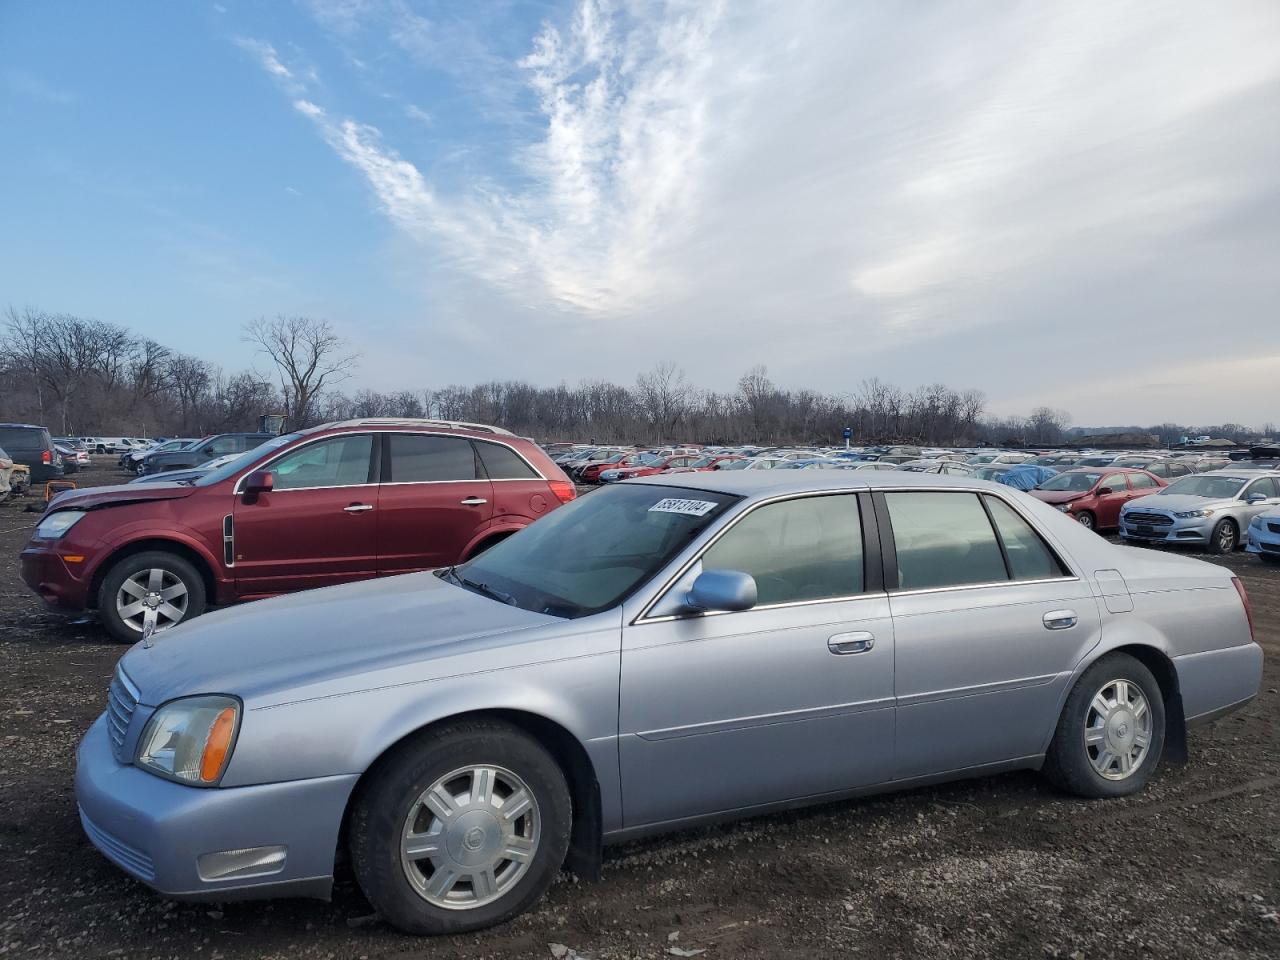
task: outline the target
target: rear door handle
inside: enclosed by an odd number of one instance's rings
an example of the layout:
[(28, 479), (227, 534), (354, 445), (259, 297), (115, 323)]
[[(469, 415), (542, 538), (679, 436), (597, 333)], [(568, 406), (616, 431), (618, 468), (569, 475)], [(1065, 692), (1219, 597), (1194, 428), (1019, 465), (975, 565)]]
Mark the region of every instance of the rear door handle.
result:
[(831, 636), (828, 641), (828, 648), (834, 655), (847, 655), (867, 652), (874, 648), (874, 635), (868, 632), (851, 632)]
[(487, 499), (476, 497), (469, 497), (459, 502), (463, 505), (483, 505), (487, 503)]
[(374, 509), (373, 505), (367, 504), (354, 503), (344, 508), (344, 512), (352, 513), (356, 513), (368, 511)]
[(1065, 609), (1048, 612), (1043, 617), (1043, 623), (1046, 629), (1055, 630), (1060, 630), (1072, 628), (1078, 623), (1078, 616), (1074, 611)]

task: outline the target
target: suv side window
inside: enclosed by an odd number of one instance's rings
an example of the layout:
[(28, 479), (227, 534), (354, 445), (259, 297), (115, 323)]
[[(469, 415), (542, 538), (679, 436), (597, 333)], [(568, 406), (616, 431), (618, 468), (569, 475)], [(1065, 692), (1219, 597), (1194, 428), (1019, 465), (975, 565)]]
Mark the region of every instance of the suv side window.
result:
[(208, 454), (211, 458), (228, 454), (244, 452), (234, 436), (217, 437), (205, 445), (203, 452)]
[(476, 455), (469, 440), (458, 437), (391, 432), (387, 435), (390, 454), (390, 476), (382, 478), (384, 483), (408, 483), (476, 480), (477, 476)]
[(892, 525), (898, 563), (898, 590), (927, 589), (1007, 580), (1008, 576), (999, 542), (977, 493), (923, 492), (890, 492), (884, 495)]
[(1154, 480), (1144, 474), (1129, 474), (1128, 478), (1132, 489), (1147, 489), (1154, 488), (1158, 486)]
[(482, 441), (474, 441), (474, 446), (483, 467), (489, 478), (493, 480), (526, 479), (537, 479), (538, 475), (523, 458), (510, 448), (501, 444)]
[(837, 598), (858, 595), (864, 591), (864, 564), (860, 515), (856, 494), (842, 494), (800, 498), (757, 507), (729, 530), (702, 556), (703, 570), (726, 569), (748, 573), (756, 579), (759, 605)]
[(1002, 500), (996, 497), (986, 496), (985, 500), (1004, 548), (1012, 578), (1016, 580), (1050, 579), (1066, 575), (1066, 571), (1056, 556), (1027, 522)]
[(372, 443), (372, 434), (352, 434), (338, 436), (312, 443), (282, 457), (270, 467), (274, 477), (273, 490), (340, 487), (367, 484), (369, 480)]

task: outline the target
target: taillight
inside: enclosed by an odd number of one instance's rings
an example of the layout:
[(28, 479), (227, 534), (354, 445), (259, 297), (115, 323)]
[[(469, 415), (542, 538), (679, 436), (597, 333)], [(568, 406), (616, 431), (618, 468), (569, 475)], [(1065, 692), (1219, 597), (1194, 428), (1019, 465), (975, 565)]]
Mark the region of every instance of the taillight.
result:
[(42, 453), (42, 463), (46, 465), (52, 463), (52, 453), (48, 450), (44, 450)]
[(1250, 602), (1245, 587), (1239, 578), (1233, 577), (1232, 581), (1240, 598), (1243, 605), (1250, 631), (1251, 640), (1256, 639), (1254, 620)]
[(566, 481), (550, 480), (549, 485), (552, 493), (559, 499), (561, 503), (567, 503), (576, 498), (576, 490), (574, 486), (571, 482)]

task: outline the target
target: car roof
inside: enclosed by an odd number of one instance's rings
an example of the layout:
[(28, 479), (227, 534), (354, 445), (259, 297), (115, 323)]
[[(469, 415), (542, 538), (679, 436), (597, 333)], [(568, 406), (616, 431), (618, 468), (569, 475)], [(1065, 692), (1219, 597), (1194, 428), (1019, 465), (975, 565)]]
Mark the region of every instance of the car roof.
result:
[(703, 490), (747, 497), (768, 496), (790, 493), (918, 487), (926, 488), (953, 487), (959, 490), (974, 490), (1009, 489), (1000, 485), (965, 477), (913, 473), (901, 471), (788, 470), (748, 471), (737, 471), (659, 475), (623, 481), (628, 484), (649, 484)]

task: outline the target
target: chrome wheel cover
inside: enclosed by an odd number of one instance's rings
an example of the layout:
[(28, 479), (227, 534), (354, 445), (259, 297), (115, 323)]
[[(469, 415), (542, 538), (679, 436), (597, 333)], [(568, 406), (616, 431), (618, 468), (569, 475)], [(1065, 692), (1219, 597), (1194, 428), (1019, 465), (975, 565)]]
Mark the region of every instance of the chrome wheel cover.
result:
[(540, 844), (540, 811), (532, 790), (516, 774), (504, 768), (484, 765), (459, 768), (438, 779), (414, 801), (406, 817), (400, 837), (401, 865), (412, 887), (426, 902), (443, 909), (468, 910), (488, 904), (507, 894), (527, 872)]
[(1085, 750), (1093, 769), (1104, 778), (1118, 782), (1129, 778), (1142, 766), (1148, 754), (1152, 738), (1152, 712), (1144, 692), (1132, 681), (1117, 679), (1105, 683), (1093, 697), (1085, 717), (1084, 738)]
[(185, 617), (188, 605), (188, 589), (184, 582), (171, 571), (161, 568), (150, 568), (133, 573), (120, 585), (115, 601), (117, 614), (125, 625), (140, 634), (150, 629), (156, 631), (165, 630), (175, 625)]

